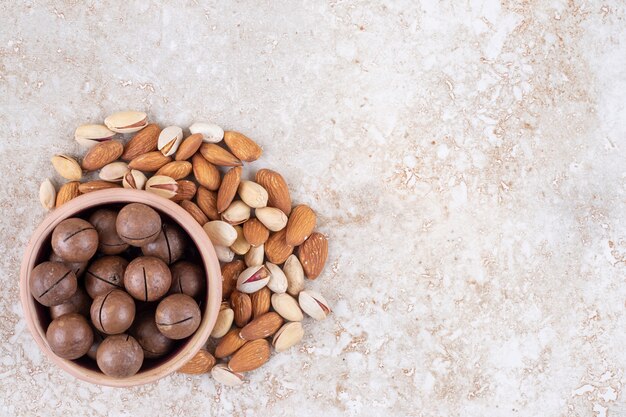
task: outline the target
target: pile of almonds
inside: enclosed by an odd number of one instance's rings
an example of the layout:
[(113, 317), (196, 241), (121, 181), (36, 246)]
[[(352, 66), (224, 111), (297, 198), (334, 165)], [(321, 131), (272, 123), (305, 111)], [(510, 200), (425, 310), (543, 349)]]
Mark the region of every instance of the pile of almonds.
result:
[[(325, 236), (315, 231), (316, 213), (306, 205), (293, 206), (287, 184), (281, 174), (268, 169), (257, 170), (254, 181), (242, 179), (242, 163), (256, 161), (262, 154), (262, 149), (245, 135), (234, 131), (225, 131), (215, 124), (199, 122), (189, 126), (190, 136), (184, 137), (183, 129), (177, 126), (162, 127), (149, 121), (144, 112), (127, 111), (113, 114), (105, 119), (104, 125), (91, 124), (78, 127), (75, 133), (76, 141), (89, 149), (80, 163), (71, 156), (57, 155), (52, 158), (52, 164), (60, 176), (68, 180), (57, 192), (51, 181), (46, 179), (40, 187), (40, 200), (45, 209), (57, 207), (81, 194), (114, 187), (142, 189), (179, 203), (204, 229), (214, 245), (222, 270), (222, 304), (211, 338), (215, 339), (215, 350), (203, 349), (179, 371), (191, 374), (211, 373), (216, 380), (226, 385), (237, 385), (243, 382), (242, 372), (255, 370), (269, 360), (272, 346), (276, 352), (285, 351), (300, 342), (304, 334), (302, 323), (305, 314), (320, 321), (330, 313), (329, 305), (322, 295), (312, 290), (305, 290), (305, 277), (313, 281), (321, 274), (327, 258), (328, 244)], [(99, 180), (82, 181), (84, 173), (98, 171)], [(135, 133), (124, 145), (117, 135)]]

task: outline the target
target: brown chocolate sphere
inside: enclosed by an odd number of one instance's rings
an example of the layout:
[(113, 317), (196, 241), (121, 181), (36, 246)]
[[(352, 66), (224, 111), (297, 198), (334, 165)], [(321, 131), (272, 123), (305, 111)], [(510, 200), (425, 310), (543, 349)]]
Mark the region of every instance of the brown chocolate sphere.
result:
[(49, 258), (50, 261), (63, 263), (64, 264), (73, 271), (77, 279), (81, 278), (87, 268), (88, 262), (67, 262), (61, 257), (57, 254), (52, 251)]
[(95, 298), (90, 309), (91, 320), (96, 329), (106, 334), (119, 334), (125, 332), (131, 325), (135, 316), (135, 304), (133, 299), (128, 294), (121, 290), (113, 290), (108, 293), (101, 295)]
[(66, 261), (71, 262), (86, 262), (95, 254), (98, 247), (98, 234), (94, 227), (88, 222), (79, 218), (69, 218), (59, 223), (53, 231), (51, 244), (54, 252)]
[(114, 289), (123, 289), (123, 276), (128, 263), (125, 259), (118, 256), (104, 256), (90, 264), (87, 270), (84, 281), (86, 290), (91, 297), (95, 298), (100, 295), (105, 294)]
[(83, 289), (77, 288), (73, 295), (68, 300), (61, 304), (50, 307), (50, 315), (53, 320), (63, 315), (73, 313), (78, 313), (84, 316), (89, 315), (91, 303), (91, 299)]
[(107, 337), (99, 346), (97, 352), (97, 362), (98, 366), (103, 373), (111, 377), (120, 378), (130, 377), (138, 372), (142, 365), (144, 357), (142, 348), (139, 344), (132, 336), (125, 334), (121, 334)]
[(127, 243), (133, 246), (143, 246), (157, 239), (161, 229), (161, 219), (158, 213), (153, 209), (145, 204), (137, 203), (132, 203), (123, 207), (118, 214), (116, 221), (116, 230), (119, 237)]
[(198, 299), (203, 295), (206, 289), (207, 282), (207, 278), (202, 267), (196, 264), (186, 261), (180, 261), (171, 266), (172, 282), (169, 292), (170, 294), (179, 293), (186, 294), (193, 298)]
[(48, 327), (46, 334), (47, 341), (52, 351), (58, 356), (62, 358), (71, 360), (79, 358), (87, 353), (93, 342), (93, 333), (92, 329), (84, 316), (76, 313), (71, 313), (62, 316), (52, 321)]
[(197, 303), (190, 296), (183, 294), (173, 294), (162, 300), (157, 307), (155, 318), (157, 327), (160, 332), (168, 338), (177, 340), (185, 338), (192, 335), (198, 329), (201, 319), (201, 313)]
[(129, 332), (136, 339), (143, 349), (145, 358), (156, 358), (161, 357), (170, 352), (175, 342), (165, 336), (157, 329), (154, 310), (145, 310), (136, 319)]
[(98, 234), (99, 241), (98, 250), (105, 255), (116, 255), (121, 253), (127, 249), (129, 245), (118, 236), (116, 229), (116, 221), (118, 213), (116, 211), (109, 209), (99, 209), (89, 217), (89, 221), (95, 228)]
[(145, 256), (154, 256), (159, 258), (169, 265), (181, 258), (185, 250), (187, 237), (186, 235), (180, 227), (172, 224), (164, 223), (162, 227), (162, 230), (155, 241), (142, 246), (142, 251)]
[(73, 295), (77, 288), (77, 281), (74, 273), (64, 264), (57, 262), (43, 262), (35, 267), (31, 273), (29, 284), (31, 295), (40, 303), (48, 307), (61, 304), (68, 300)]
[(167, 265), (160, 258), (146, 256), (136, 258), (128, 264), (124, 276), (124, 286), (127, 292), (136, 299), (147, 302), (157, 300), (167, 293), (171, 285), (171, 273)]

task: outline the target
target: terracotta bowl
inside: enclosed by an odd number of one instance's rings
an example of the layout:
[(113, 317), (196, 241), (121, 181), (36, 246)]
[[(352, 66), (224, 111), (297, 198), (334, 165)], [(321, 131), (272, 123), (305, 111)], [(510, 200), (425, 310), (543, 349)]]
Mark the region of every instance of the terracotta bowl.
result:
[[(212, 244), (200, 225), (180, 206), (166, 199), (147, 192), (120, 188), (103, 190), (79, 196), (51, 212), (34, 233), (25, 251), (20, 271), (20, 297), (28, 326), (36, 342), (52, 362), (75, 377), (91, 383), (116, 387), (128, 387), (153, 382), (175, 371), (191, 359), (206, 342), (215, 323), (221, 302), (221, 275), (219, 263)], [(34, 267), (49, 257), (51, 234), (56, 225), (66, 218), (73, 217), (105, 205), (130, 203), (137, 202), (146, 204), (158, 211), (163, 217), (168, 218), (183, 228), (197, 248), (207, 274), (207, 293), (201, 305), (202, 319), (199, 327), (195, 333), (174, 351), (151, 366), (141, 370), (134, 376), (121, 379), (109, 377), (98, 370), (94, 363), (65, 360), (55, 355), (48, 346), (45, 333), (50, 320), (47, 308), (39, 304), (31, 295), (29, 289), (29, 277)]]

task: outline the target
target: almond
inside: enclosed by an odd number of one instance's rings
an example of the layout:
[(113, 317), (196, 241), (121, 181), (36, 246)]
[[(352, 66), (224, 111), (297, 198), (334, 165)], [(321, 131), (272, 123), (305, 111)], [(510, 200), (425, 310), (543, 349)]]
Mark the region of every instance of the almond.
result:
[(140, 171), (149, 172), (155, 172), (165, 165), (171, 162), (171, 158), (164, 156), (161, 152), (157, 151), (153, 151), (138, 156), (129, 162), (129, 169), (135, 169)]
[(286, 230), (284, 229), (280, 231), (273, 233), (264, 244), (265, 252), (267, 259), (271, 262), (275, 264), (282, 264), (292, 253), (294, 248), (286, 243)]
[(196, 133), (198, 134), (193, 134), (183, 140), (178, 149), (175, 156), (175, 160), (178, 161), (186, 160), (192, 157), (198, 150), (202, 143), (202, 134)]
[(273, 335), (282, 325), (284, 321), (282, 317), (277, 312), (268, 312), (253, 320), (244, 327), (241, 330), (239, 334), (242, 339), (251, 340), (263, 339)]
[(219, 220), (220, 216), (218, 212), (216, 207), (217, 201), (217, 193), (209, 190), (202, 186), (200, 186), (197, 191), (196, 198), (196, 202), (198, 206), (210, 220)]
[(185, 180), (177, 180), (178, 188), (176, 194), (172, 199), (172, 201), (179, 202), (185, 200), (191, 200), (195, 195), (197, 191), (197, 186), (193, 181)]
[(243, 224), (243, 232), (245, 238), (251, 246), (256, 247), (260, 246), (266, 242), (269, 236), (269, 231), (258, 219), (254, 218), (247, 221)]
[(196, 355), (179, 369), (178, 372), (188, 374), (201, 374), (209, 372), (212, 369), (216, 362), (216, 359), (208, 351), (204, 349), (200, 349)]
[(217, 197), (217, 209), (220, 213), (227, 209), (233, 200), (237, 192), (241, 177), (242, 169), (241, 167), (233, 167), (224, 175)]
[(103, 167), (108, 164), (117, 160), (123, 154), (123, 146), (119, 141), (113, 140), (109, 140), (104, 142), (99, 143), (90, 149), (83, 159), (82, 164), (82, 168), (86, 171), (94, 171)]
[(54, 155), (51, 159), (53, 166), (59, 175), (66, 179), (73, 181), (80, 180), (82, 176), (82, 171), (81, 167), (75, 159), (69, 156), (60, 154), (61, 155)]
[(157, 171), (155, 175), (164, 175), (172, 178), (177, 181), (186, 177), (191, 173), (192, 169), (192, 164), (187, 161), (172, 161), (163, 166)]
[(246, 325), (249, 321), (251, 317), (252, 313), (252, 308), (250, 296), (247, 294), (234, 290), (231, 295), (230, 299), (232, 307), (234, 311), (234, 319), (235, 323), (238, 327), (242, 327)]
[(201, 154), (197, 153), (192, 156), (192, 164), (194, 176), (198, 183), (210, 190), (214, 191), (219, 189), (221, 182), (221, 178), (219, 170), (214, 165), (208, 162)]
[(268, 341), (264, 339), (259, 339), (248, 342), (239, 349), (232, 357), (228, 364), (229, 369), (235, 373), (255, 370), (267, 362), (270, 357), (270, 346)]
[(191, 201), (187, 200), (184, 200), (180, 202), (181, 207), (187, 211), (200, 225), (203, 225), (209, 221), (209, 219), (197, 205)]
[(234, 353), (247, 342), (239, 336), (240, 328), (232, 328), (227, 334), (222, 337), (220, 341), (216, 347), (215, 353), (215, 357), (222, 359), (231, 355)]
[(298, 256), (306, 277), (310, 279), (314, 279), (318, 277), (322, 271), (326, 262), (328, 254), (328, 242), (325, 236), (317, 232), (310, 235), (308, 239), (299, 247)]
[(268, 192), (268, 205), (279, 209), (288, 215), (291, 213), (291, 200), (287, 184), (282, 176), (277, 172), (267, 169), (261, 169), (256, 174), (255, 181), (263, 187)]
[(262, 150), (260, 146), (246, 136), (238, 132), (232, 131), (226, 131), (224, 134), (224, 141), (233, 154), (242, 161), (251, 162), (260, 158), (262, 154)]
[(287, 225), (286, 234), (286, 240), (289, 245), (294, 246), (300, 246), (312, 232), (316, 224), (316, 216), (313, 210), (309, 207), (305, 205), (298, 205), (292, 209)]
[(125, 145), (123, 154), (120, 157), (125, 161), (130, 161), (139, 156), (146, 153), (157, 150), (158, 139), (161, 129), (157, 124), (150, 124), (140, 131), (129, 141)]
[(264, 287), (251, 295), (252, 310), (252, 314), (253, 320), (269, 312), (271, 304), (271, 292), (268, 287)]
[(74, 181), (63, 184), (59, 190), (56, 196), (56, 201), (55, 206), (59, 207), (65, 203), (76, 197), (80, 195), (79, 187), (80, 183), (77, 181)]
[(234, 289), (235, 289), (238, 277), (245, 268), (245, 263), (241, 260), (236, 260), (231, 262), (223, 264), (221, 267), (222, 283), (222, 299), (229, 299)]
[(216, 144), (212, 143), (203, 143), (200, 147), (199, 151), (206, 160), (216, 165), (221, 166), (241, 166), (242, 162), (235, 156), (225, 149)]
[(84, 194), (95, 191), (112, 188), (121, 188), (121, 184), (100, 180), (88, 181), (90, 182), (81, 183), (78, 188), (81, 194)]

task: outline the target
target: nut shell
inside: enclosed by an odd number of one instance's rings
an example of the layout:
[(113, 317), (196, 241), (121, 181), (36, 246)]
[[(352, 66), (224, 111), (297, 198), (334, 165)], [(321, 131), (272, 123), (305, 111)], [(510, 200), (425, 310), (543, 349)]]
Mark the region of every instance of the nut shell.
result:
[(157, 327), (162, 334), (171, 339), (177, 340), (186, 338), (192, 335), (198, 329), (201, 319), (201, 312), (196, 302), (190, 297), (184, 294), (174, 294), (167, 297), (160, 302), (157, 308), (155, 317)]
[(125, 271), (124, 276), (124, 286), (126, 290), (131, 296), (140, 301), (149, 302), (158, 300), (166, 294), (171, 285), (171, 273), (169, 268), (161, 259), (150, 256), (138, 257), (131, 261)]
[(98, 234), (98, 250), (105, 255), (116, 255), (125, 251), (130, 245), (121, 239), (117, 233), (116, 228), (116, 221), (118, 213), (116, 211), (108, 209), (99, 209), (89, 217), (89, 221), (95, 228)]
[(90, 311), (91, 320), (96, 329), (106, 334), (117, 334), (125, 332), (131, 325), (135, 317), (135, 304), (132, 298), (128, 294), (121, 290), (113, 290), (108, 293), (99, 296), (94, 299)]
[(68, 218), (59, 223), (55, 228), (52, 234), (51, 245), (55, 253), (62, 257), (65, 261), (72, 262), (84, 262), (90, 259), (96, 253), (98, 246), (98, 234), (93, 225), (83, 219), (77, 218)]
[(140, 345), (132, 336), (125, 334), (109, 336), (99, 345), (96, 355), (98, 366), (103, 373), (109, 376), (117, 378), (125, 378), (136, 374), (142, 366), (144, 357), (143, 351)]
[(30, 275), (29, 287), (32, 296), (41, 304), (45, 306), (53, 306), (61, 304), (69, 300), (77, 288), (77, 281), (74, 272), (65, 265), (59, 262), (43, 262), (35, 267)]
[(162, 230), (155, 241), (154, 241), (142, 246), (142, 253), (146, 256), (153, 256), (159, 258), (169, 265), (175, 262), (181, 258), (185, 250), (187, 243), (187, 239), (186, 235), (180, 227), (170, 223), (164, 223), (162, 226)]
[(162, 222), (158, 213), (153, 209), (145, 204), (137, 203), (132, 203), (123, 207), (118, 214), (116, 221), (116, 231), (120, 238), (127, 243), (133, 246), (143, 246), (157, 239), (161, 231)]
[(119, 256), (104, 256), (91, 263), (87, 269), (84, 281), (85, 288), (90, 297), (93, 298), (107, 293), (115, 289), (123, 289), (123, 281), (124, 273), (128, 263), (125, 259)]
[(46, 334), (46, 339), (51, 350), (58, 356), (65, 359), (72, 360), (80, 358), (88, 352), (93, 342), (94, 335), (92, 329), (86, 319), (82, 315), (75, 313), (70, 313), (62, 316), (52, 321), (48, 327)]

